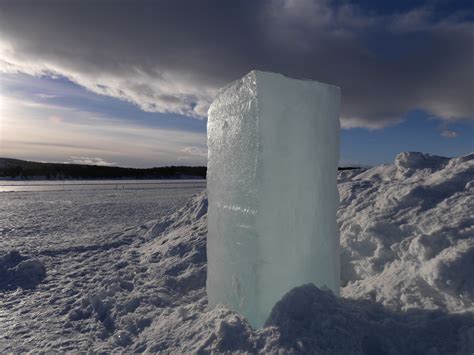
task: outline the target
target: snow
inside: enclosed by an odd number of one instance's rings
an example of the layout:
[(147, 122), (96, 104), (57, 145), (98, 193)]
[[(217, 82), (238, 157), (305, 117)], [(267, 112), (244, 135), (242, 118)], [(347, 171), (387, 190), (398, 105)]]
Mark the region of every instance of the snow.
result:
[(375, 303), (359, 300), (338, 299), (328, 292), (321, 291), (312, 284), (307, 284), (291, 290), (274, 308), (267, 322), (267, 326), (276, 326), (280, 333), (278, 342), (282, 347), (296, 349), (303, 353), (316, 353), (349, 354), (353, 353), (372, 354), (388, 354), (392, 353), (403, 354), (427, 353), (450, 354), (458, 352), (462, 353), (468, 350), (464, 340), (474, 335), (472, 314), (457, 314), (447, 315), (434, 311), (418, 310), (407, 313), (392, 312)]
[(17, 287), (21, 287), (26, 288), (33, 287), (44, 279), (46, 275), (46, 270), (43, 264), (37, 258), (30, 258), (28, 259), (23, 256), (17, 251), (10, 251), (0, 255), (0, 287), (3, 289), (13, 289)]
[(337, 294), (339, 290), (339, 238), (336, 219), (338, 200), (336, 174), (339, 157), (339, 88), (313, 81), (291, 79), (278, 74), (256, 71), (252, 71), (241, 79), (222, 89), (209, 109), (208, 130), (209, 159), (207, 176), (209, 201), (208, 248), (208, 266), (207, 289), (210, 308), (222, 303), (245, 316), (254, 327), (261, 327), (277, 301), (293, 287), (309, 282), (330, 288)]
[[(409, 353), (430, 354), (472, 354), (474, 350), (473, 265), (474, 235), (472, 210), (474, 199), (474, 155), (450, 159), (439, 159), (424, 155), (420, 164), (410, 164), (408, 173), (402, 163), (339, 173), (340, 206), (338, 216), (341, 232), (341, 268), (343, 280), (340, 298), (307, 283), (290, 291), (276, 304), (263, 328), (253, 329), (245, 318), (221, 305), (208, 311), (205, 285), (206, 271), (207, 199), (201, 189), (182, 191), (176, 190), (136, 193), (119, 192), (115, 197), (107, 197), (110, 192), (82, 197), (70, 192), (56, 193), (18, 193), (0, 194), (0, 223), (4, 226), (0, 247), (5, 252), (20, 251), (7, 261), (2, 258), (0, 269), (12, 269), (21, 261), (36, 258), (46, 268), (46, 277), (37, 281), (34, 287), (0, 288), (0, 352), (76, 351), (195, 353), (227, 352), (254, 353), (391, 354)], [(396, 162), (420, 160), (406, 153), (397, 157)], [(46, 217), (57, 213), (72, 226), (61, 226), (61, 220)], [(35, 224), (52, 232), (33, 234)], [(71, 200), (69, 213), (57, 200)], [(136, 226), (125, 225), (128, 216)], [(135, 211), (144, 200), (142, 212)], [(97, 216), (96, 210), (102, 211), (107, 216)], [(95, 201), (95, 209), (90, 208), (89, 201)], [(431, 160), (440, 164), (425, 163)]]
[(348, 177), (342, 172), (339, 182), (341, 205), (338, 212), (341, 236), (341, 261), (342, 295), (351, 298), (370, 298), (390, 308), (406, 310), (411, 308), (440, 309), (453, 312), (467, 309), (474, 310), (474, 279), (471, 274), (474, 269), (474, 217), (472, 213), (474, 205), (474, 155), (451, 159), (414, 153), (401, 153), (396, 157), (394, 165), (380, 166), (364, 171), (350, 171)]
[[(109, 191), (105, 190), (16, 192), (0, 193), (0, 255), (9, 252), (16, 255), (9, 264), (1, 263), (9, 269), (14, 268), (20, 261), (37, 258), (45, 268), (46, 277), (32, 287), (25, 287), (17, 281), (13, 288), (0, 281), (0, 352), (20, 352), (53, 349), (61, 352), (94, 349), (111, 349), (115, 347), (114, 339), (122, 339), (117, 332), (124, 331), (134, 335), (148, 325), (153, 312), (147, 315), (149, 309), (156, 311), (160, 301), (158, 289), (153, 287), (154, 275), (148, 275), (147, 268), (140, 264), (139, 248), (156, 222), (156, 218), (162, 218), (186, 202), (193, 194), (203, 190), (200, 182), (194, 189), (188, 188)], [(142, 280), (147, 280), (147, 285), (141, 287)], [(137, 309), (131, 312), (138, 301)]]

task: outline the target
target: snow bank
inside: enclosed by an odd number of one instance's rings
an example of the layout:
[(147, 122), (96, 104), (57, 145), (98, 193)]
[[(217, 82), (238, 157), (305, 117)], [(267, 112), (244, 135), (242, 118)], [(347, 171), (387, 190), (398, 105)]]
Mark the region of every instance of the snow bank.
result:
[(415, 153), (402, 153), (397, 156), (394, 164), (340, 174), (339, 187), (341, 202), (338, 212), (341, 234), (341, 278), (344, 286), (341, 291), (342, 296), (356, 299), (369, 298), (390, 308), (406, 310), (411, 308), (438, 309), (454, 312), (474, 309), (474, 278), (471, 273), (474, 268), (474, 217), (472, 213), (474, 205), (474, 154), (452, 159)]
[[(289, 292), (274, 308), (264, 329), (253, 330), (244, 318), (222, 307), (207, 312), (203, 280), (200, 285), (192, 284), (196, 292), (190, 297), (186, 287), (175, 288), (179, 307), (161, 314), (140, 336), (144, 348), (150, 351), (191, 352), (257, 352), (371, 354), (396, 353), (448, 353), (469, 354), (474, 351), (474, 315), (472, 311), (472, 275), (473, 249), (472, 218), (468, 209), (473, 200), (474, 156), (450, 159), (410, 153), (398, 155), (395, 166), (382, 166), (367, 170), (340, 172), (339, 183), (342, 201), (338, 216), (341, 227), (342, 265), (345, 285), (342, 298), (337, 298), (329, 292), (319, 290), (313, 285), (304, 285)], [(177, 268), (182, 257), (186, 258), (191, 249), (203, 257), (205, 230), (205, 195), (200, 195), (186, 208), (154, 228), (163, 232), (143, 250), (149, 260), (159, 261), (162, 276), (178, 269), (177, 280), (195, 280), (204, 266), (204, 260), (199, 259), (199, 263)], [(167, 250), (183, 250), (178, 258)]]

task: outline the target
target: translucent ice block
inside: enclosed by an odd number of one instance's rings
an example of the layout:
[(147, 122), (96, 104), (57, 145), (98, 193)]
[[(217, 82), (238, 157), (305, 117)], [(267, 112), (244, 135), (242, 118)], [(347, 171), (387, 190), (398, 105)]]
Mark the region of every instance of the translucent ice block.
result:
[(338, 87), (308, 80), (298, 80), (267, 72), (253, 71), (220, 90), (208, 113), (208, 161), (207, 184), (209, 202), (207, 251), (208, 259), (207, 292), (210, 308), (221, 303), (245, 316), (255, 328), (263, 325), (273, 306), (286, 292), (297, 286), (308, 283), (326, 287), (339, 294), (339, 235), (336, 220), (336, 211), (339, 201), (336, 178), (339, 155), (339, 119), (340, 91)]

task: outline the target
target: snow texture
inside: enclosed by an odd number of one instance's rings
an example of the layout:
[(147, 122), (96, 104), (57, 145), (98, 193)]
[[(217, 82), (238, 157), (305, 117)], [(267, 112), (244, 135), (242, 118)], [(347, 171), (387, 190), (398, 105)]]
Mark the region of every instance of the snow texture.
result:
[[(88, 351), (101, 352), (225, 353), (404, 354), (474, 354), (473, 264), (474, 242), (472, 207), (474, 202), (474, 155), (450, 159), (404, 152), (396, 158), (395, 165), (339, 172), (339, 188), (341, 196), (338, 218), (341, 230), (341, 266), (344, 287), (339, 298), (310, 284), (301, 285), (288, 292), (273, 308), (263, 328), (254, 330), (244, 317), (222, 306), (208, 310), (205, 285), (206, 271), (207, 200), (205, 193), (198, 194), (178, 210), (171, 201), (186, 199), (177, 192), (156, 199), (154, 212), (165, 216), (156, 221), (125, 228), (118, 234), (97, 234), (93, 244), (91, 239), (77, 240), (68, 248), (69, 239), (64, 239), (62, 248), (55, 244), (48, 246), (49, 238), (42, 234), (44, 245), (34, 243), (28, 248), (28, 238), (19, 238), (15, 248), (22, 254), (12, 252), (13, 237), (1, 250), (10, 250), (10, 257), (2, 258), (0, 269), (13, 269), (21, 261), (36, 258), (46, 267), (46, 278), (39, 280), (34, 288), (0, 288), (0, 352)], [(111, 224), (120, 221), (109, 216)]]
[(336, 213), (339, 199), (336, 182), (337, 163), (339, 159), (339, 88), (313, 81), (291, 79), (278, 74), (254, 71), (221, 90), (209, 110), (208, 129), (208, 142), (209, 152), (207, 182), (209, 201), (207, 294), (210, 308), (222, 303), (245, 316), (254, 327), (262, 326), (275, 303), (287, 292), (296, 286), (311, 282), (339, 294), (339, 238), (336, 220)]
[(32, 288), (46, 277), (46, 270), (43, 264), (38, 259), (34, 258), (27, 259), (17, 251), (10, 251), (0, 255), (0, 289), (14, 289), (18, 287), (25, 288)]
[(341, 203), (338, 213), (341, 237), (341, 260), (342, 296), (350, 298), (368, 298), (393, 309), (407, 310), (412, 308), (437, 309), (453, 312), (469, 309), (474, 311), (474, 217), (472, 212), (474, 207), (474, 155), (450, 159), (418, 153), (401, 153), (396, 157), (394, 165), (384, 165), (364, 171), (349, 171), (340, 174), (339, 187)]

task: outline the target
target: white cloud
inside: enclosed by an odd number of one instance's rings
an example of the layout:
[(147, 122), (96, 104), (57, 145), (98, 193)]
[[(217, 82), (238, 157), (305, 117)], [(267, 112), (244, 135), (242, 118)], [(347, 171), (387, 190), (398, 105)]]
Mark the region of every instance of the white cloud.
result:
[(51, 116), (48, 119), (52, 124), (57, 125), (63, 123), (63, 118), (55, 115)]
[(41, 99), (47, 99), (45, 100), (50, 99), (56, 98), (59, 96), (57, 95), (43, 93), (39, 93), (39, 94), (34, 95), (38, 97)]
[(197, 147), (186, 147), (181, 150), (181, 151), (190, 155), (198, 156), (203, 157), (207, 157), (207, 148)]
[(71, 156), (69, 162), (71, 163), (85, 165), (94, 165), (109, 166), (113, 166), (118, 164), (114, 163), (108, 162), (101, 158), (97, 157), (85, 157)]
[(442, 137), (447, 138), (455, 138), (459, 136), (459, 133), (455, 131), (449, 130), (443, 130), (440, 134)]

